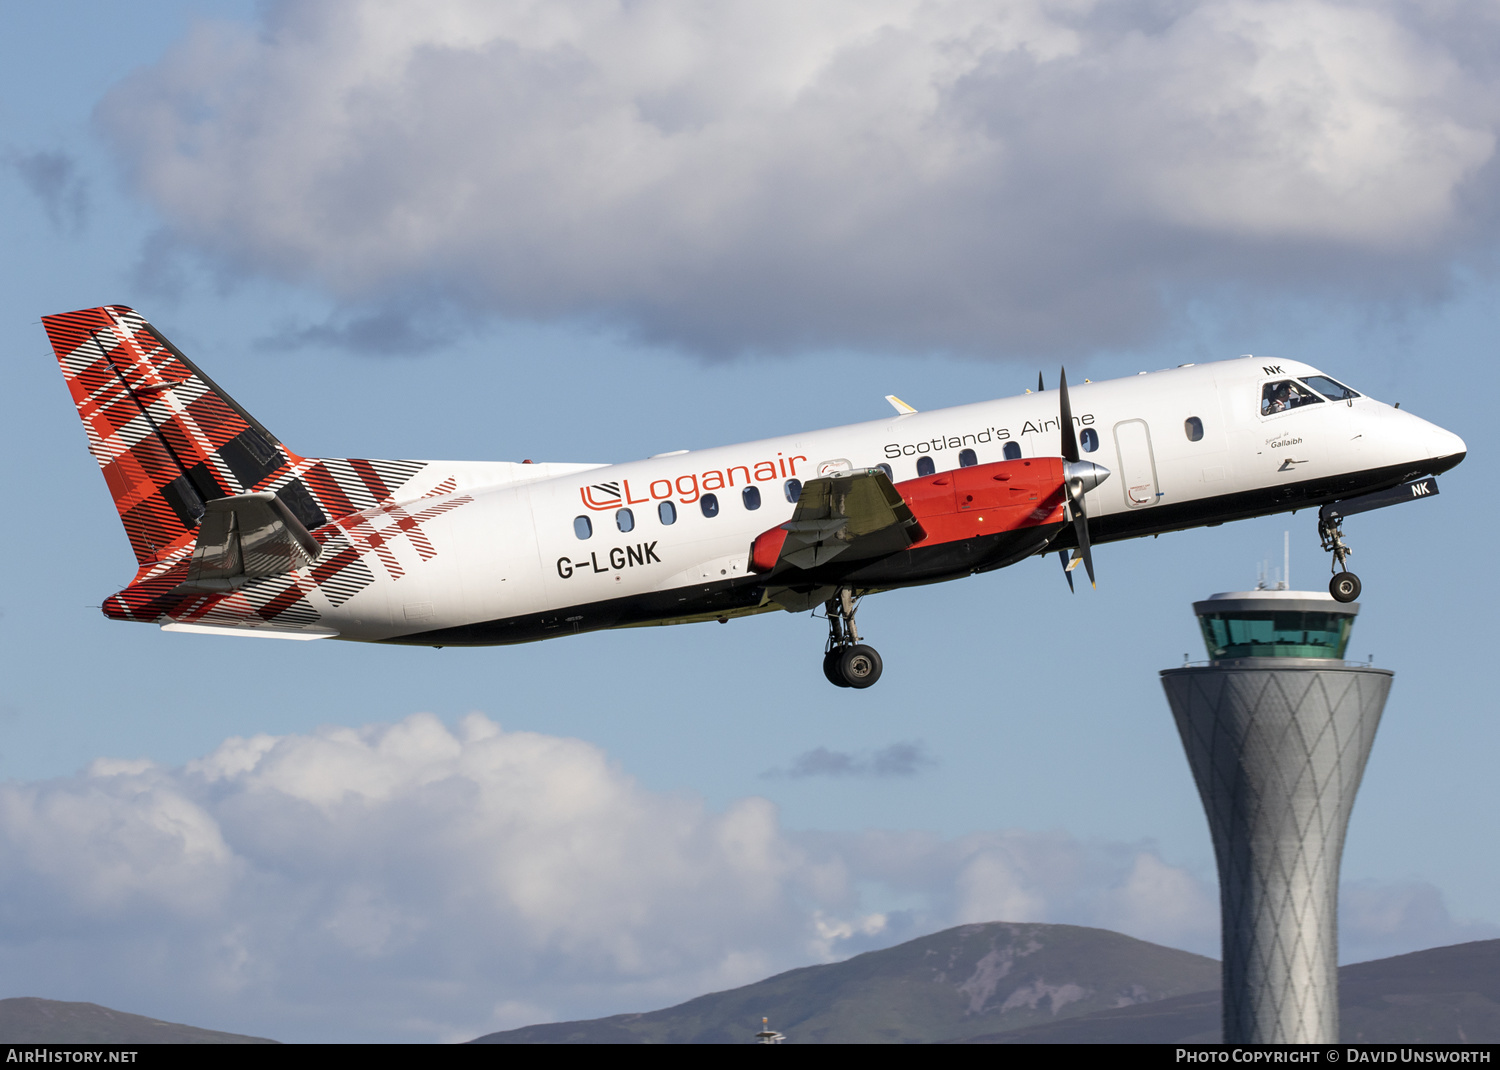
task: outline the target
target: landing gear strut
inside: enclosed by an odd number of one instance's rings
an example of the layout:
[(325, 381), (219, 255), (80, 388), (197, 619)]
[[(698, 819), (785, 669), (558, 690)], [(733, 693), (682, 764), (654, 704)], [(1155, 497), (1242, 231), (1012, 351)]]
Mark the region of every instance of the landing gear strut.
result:
[(880, 677), (883, 668), (880, 656), (873, 648), (862, 643), (854, 621), (858, 603), (849, 587), (839, 588), (837, 596), (827, 601), (825, 608), (829, 626), (829, 636), (825, 649), (823, 669), (826, 678), (836, 686), (862, 689), (872, 686)]
[(1320, 513), (1319, 526), (1319, 536), (1324, 550), (1333, 553), (1335, 560), (1335, 572), (1329, 584), (1330, 593), (1335, 600), (1345, 604), (1358, 598), (1361, 592), (1361, 582), (1355, 574), (1347, 570), (1347, 558), (1352, 552), (1344, 541), (1341, 526), (1343, 517), (1338, 515), (1326, 516)]

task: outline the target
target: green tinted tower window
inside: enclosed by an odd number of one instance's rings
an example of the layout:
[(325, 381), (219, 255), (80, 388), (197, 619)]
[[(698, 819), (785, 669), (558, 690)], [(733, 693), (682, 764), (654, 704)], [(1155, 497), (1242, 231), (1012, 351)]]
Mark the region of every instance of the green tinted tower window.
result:
[(1319, 593), (1262, 590), (1215, 595), (1207, 600), (1194, 603), (1209, 658), (1213, 662), (1251, 658), (1344, 659), (1358, 603), (1339, 603)]

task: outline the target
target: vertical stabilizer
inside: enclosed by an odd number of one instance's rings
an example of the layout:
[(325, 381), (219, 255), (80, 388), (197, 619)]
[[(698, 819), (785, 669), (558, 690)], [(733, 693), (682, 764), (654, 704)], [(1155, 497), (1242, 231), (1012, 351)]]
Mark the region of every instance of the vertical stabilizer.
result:
[(137, 313), (123, 306), (109, 306), (43, 317), (43, 322), (87, 433), (90, 449), (102, 470), (139, 564), (144, 566), (191, 542), (209, 501), (258, 489), (298, 459)]
[[(177, 621), (216, 627), (291, 629), (316, 627), (320, 614), (311, 601), (338, 607), (375, 581), (365, 557), (389, 554), (391, 537), (421, 538), (420, 516), (407, 516), (400, 503), (423, 495), (412, 483), (426, 462), (351, 458), (305, 458), (291, 452), (138, 314), (125, 306), (108, 306), (43, 317), (43, 322), (140, 567), (133, 584), (105, 600), (102, 610), (114, 620)], [(450, 501), (428, 507), (442, 511), (463, 503)], [(381, 559), (393, 578), (400, 566)], [(426, 497), (442, 491), (428, 486)]]

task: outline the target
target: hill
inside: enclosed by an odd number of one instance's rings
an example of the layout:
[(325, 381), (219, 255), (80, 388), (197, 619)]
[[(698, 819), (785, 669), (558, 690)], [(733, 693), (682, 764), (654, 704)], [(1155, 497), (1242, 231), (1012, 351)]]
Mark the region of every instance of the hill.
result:
[[(1216, 1043), (1222, 1038), (1219, 969), (1216, 961), (1102, 930), (1060, 925), (994, 923), (961, 927), (837, 963), (794, 970), (742, 988), (703, 996), (664, 1010), (584, 1021), (539, 1025), (481, 1036), (475, 1043), (745, 1043), (765, 1016), (793, 1042), (834, 1043)], [(1500, 1042), (1500, 939), (1437, 948), (1340, 968), (1341, 1040), (1351, 1043)]]
[[(1500, 1041), (1500, 939), (1430, 949), (1396, 957), (1345, 966), (1340, 969), (1341, 1041), (1372, 1043), (1479, 1043)], [(1210, 991), (1013, 1030), (970, 1038), (973, 1043), (1217, 1043), (1221, 1038), (1221, 1005), (1218, 991)]]
[(796, 969), (742, 988), (706, 995), (665, 1010), (586, 1021), (545, 1024), (486, 1035), (473, 1043), (742, 1043), (757, 1030), (764, 1015), (773, 1027), (799, 1042), (846, 1043), (903, 1043), (957, 1040), (1200, 991), (1218, 985), (1219, 967), (1215, 960), (1098, 929), (1064, 925), (990, 923), (956, 928), (837, 963)]
[(0, 1044), (271, 1044), (277, 1041), (198, 1028), (116, 1011), (93, 1003), (57, 1001), (39, 998), (26, 997), (0, 1000)]

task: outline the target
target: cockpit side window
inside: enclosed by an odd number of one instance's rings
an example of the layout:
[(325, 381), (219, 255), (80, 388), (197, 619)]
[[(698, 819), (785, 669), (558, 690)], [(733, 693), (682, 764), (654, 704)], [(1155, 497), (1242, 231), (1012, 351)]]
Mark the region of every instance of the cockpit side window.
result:
[(1262, 390), (1261, 415), (1269, 415), (1312, 404), (1322, 403), (1323, 399), (1301, 384), (1293, 380), (1287, 379), (1267, 383)]
[(1301, 381), (1310, 386), (1325, 397), (1331, 400), (1349, 400), (1363, 396), (1360, 393), (1328, 377), (1320, 375), (1305, 376)]

